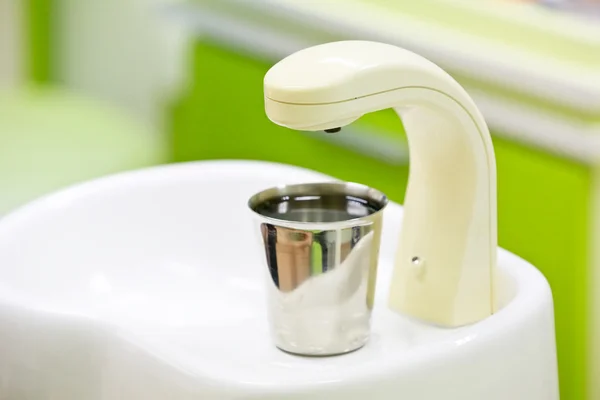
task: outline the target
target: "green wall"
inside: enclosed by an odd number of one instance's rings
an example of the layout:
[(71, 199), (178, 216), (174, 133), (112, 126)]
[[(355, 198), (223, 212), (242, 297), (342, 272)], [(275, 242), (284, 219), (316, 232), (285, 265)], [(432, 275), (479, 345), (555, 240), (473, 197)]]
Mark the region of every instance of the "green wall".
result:
[(52, 28), (55, 21), (53, 12), (55, 4), (55, 0), (23, 0), (24, 19), (23, 24), (23, 31), (25, 39), (25, 72), (26, 76), (30, 81), (40, 83), (47, 82), (52, 79), (52, 65), (51, 53), (53, 48), (52, 43)]

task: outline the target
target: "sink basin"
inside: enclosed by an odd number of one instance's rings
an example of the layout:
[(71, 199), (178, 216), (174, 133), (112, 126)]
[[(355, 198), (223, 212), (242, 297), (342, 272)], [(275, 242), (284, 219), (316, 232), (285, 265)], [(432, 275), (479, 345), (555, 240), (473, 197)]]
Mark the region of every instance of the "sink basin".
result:
[(0, 398), (36, 400), (142, 399), (146, 400), (229, 399), (346, 399), (555, 400), (558, 396), (552, 296), (546, 280), (532, 265), (505, 251), (499, 250), (499, 284), (496, 292), (502, 305), (500, 312), (476, 324), (454, 329), (439, 328), (408, 319), (387, 309), (387, 293), (402, 214), (401, 206), (391, 203), (385, 212), (372, 337), (364, 349), (338, 357), (310, 358), (291, 355), (274, 348), (268, 333), (261, 264), (262, 250), (254, 246), (254, 227), (246, 203), (249, 195), (275, 184), (333, 180), (316, 172), (278, 164), (244, 161), (212, 161), (165, 166), (120, 174), (78, 185), (40, 199), (0, 220)]

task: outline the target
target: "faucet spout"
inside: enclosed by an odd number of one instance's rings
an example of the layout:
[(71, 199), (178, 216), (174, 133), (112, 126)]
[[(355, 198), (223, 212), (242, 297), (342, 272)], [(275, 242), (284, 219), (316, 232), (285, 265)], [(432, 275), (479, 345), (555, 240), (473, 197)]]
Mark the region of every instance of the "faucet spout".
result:
[(396, 311), (437, 325), (453, 327), (474, 323), (494, 313), (494, 284), (497, 242), (496, 170), (493, 146), (487, 125), (471, 98), (457, 82), (433, 63), (404, 49), (380, 43), (363, 41), (342, 41), (312, 47), (293, 54), (276, 64), (265, 76), (265, 107), (268, 117), (275, 123), (299, 130), (330, 130), (347, 125), (367, 113), (389, 108), (394, 108), (401, 118), (407, 133), (410, 156), (410, 173), (404, 207), (404, 217), (390, 290), (389, 306)]

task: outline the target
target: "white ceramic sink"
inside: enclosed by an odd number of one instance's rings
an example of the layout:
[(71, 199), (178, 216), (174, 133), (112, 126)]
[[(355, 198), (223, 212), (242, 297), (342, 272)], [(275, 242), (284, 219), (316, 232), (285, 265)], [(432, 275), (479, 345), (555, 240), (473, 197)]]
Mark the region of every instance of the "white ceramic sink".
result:
[(255, 247), (252, 219), (245, 205), (250, 195), (274, 184), (329, 180), (327, 176), (294, 167), (266, 163), (222, 161), (174, 165), (121, 174), (73, 187), (39, 200), (0, 220), (0, 399), (22, 400), (213, 399), (345, 399), (558, 400), (552, 299), (548, 283), (534, 267), (505, 251), (499, 251), (500, 285), (497, 291), (504, 306), (497, 314), (477, 324), (457, 329), (443, 329), (412, 321), (386, 309), (387, 292), (402, 213), (401, 207), (392, 203), (386, 211), (372, 337), (363, 349), (343, 356), (324, 358), (304, 358), (283, 353), (273, 346), (268, 335), (262, 277), (261, 249)]

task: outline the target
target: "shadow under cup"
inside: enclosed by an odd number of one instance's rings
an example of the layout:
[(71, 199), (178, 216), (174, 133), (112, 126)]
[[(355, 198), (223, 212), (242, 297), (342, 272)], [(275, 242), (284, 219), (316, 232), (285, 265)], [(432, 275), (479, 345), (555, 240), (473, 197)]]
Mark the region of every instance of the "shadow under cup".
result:
[(264, 250), (264, 269), (267, 279), (268, 312), (271, 331), (276, 347), (294, 354), (322, 356), (346, 353), (362, 347), (369, 337), (382, 225), (382, 211), (388, 203), (386, 196), (377, 190), (359, 184), (339, 182), (326, 182), (281, 186), (268, 189), (253, 196), (248, 203), (255, 216), (261, 245)]

